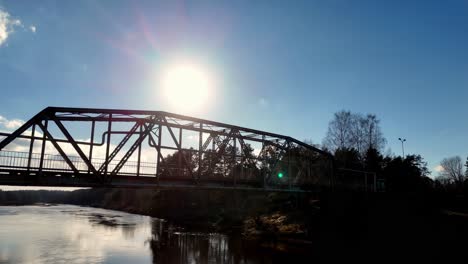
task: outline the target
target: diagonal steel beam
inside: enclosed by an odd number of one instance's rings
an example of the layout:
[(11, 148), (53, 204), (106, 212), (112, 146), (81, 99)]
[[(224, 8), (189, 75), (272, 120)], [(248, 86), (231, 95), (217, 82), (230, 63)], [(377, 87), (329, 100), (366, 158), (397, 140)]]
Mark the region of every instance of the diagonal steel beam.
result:
[[(165, 123), (168, 130), (171, 136), (174, 141), (174, 142), (179, 150), (182, 148), (180, 142), (178, 142), (173, 131), (172, 130), (165, 117), (163, 119), (164, 124)], [(182, 155), (184, 154), (180, 152), (179, 155), (181, 155), (184, 162), (188, 170), (189, 168), (190, 170), (190, 165), (185, 156), (186, 155)], [(189, 169), (191, 176), (193, 176), (193, 174), (192, 173)]]
[(93, 165), (75, 141), (74, 139), (68, 131), (60, 121), (54, 118), (53, 120), (57, 126), (65, 136), (70, 144), (72, 145), (75, 150), (85, 163), (88, 167), (89, 170), (97, 177), (99, 177), (99, 173), (98, 173)]
[(175, 136), (175, 135), (172, 130), (165, 117), (162, 118), (163, 122), (167, 128), (170, 133), (171, 136), (173, 140), (177, 147), (178, 148), (180, 148), (179, 142), (178, 141)]
[[(134, 126), (131, 129), (125, 136), (122, 140), (116, 147), (109, 156), (108, 159), (107, 163), (110, 164), (110, 163), (115, 157), (118, 153), (133, 135), (140, 125), (139, 121), (138, 123), (137, 121)], [(103, 163), (100, 167), (98, 171), (100, 173), (102, 173), (104, 170), (106, 166), (106, 163)]]
[[(41, 175), (42, 171), (44, 162), (45, 149), (46, 145), (46, 140), (47, 138), (46, 133), (43, 133), (42, 138), (41, 150), (40, 155), (39, 171), (38, 171)], [(47, 130), (48, 124), (48, 119), (45, 119), (43, 129)], [(41, 123), (42, 123), (42, 121), (38, 121)]]
[(30, 143), (29, 150), (28, 158), (27, 169), (29, 171), (31, 167), (31, 163), (33, 151), (34, 144), (35, 128), (37, 126), (33, 125), (32, 126), (32, 130)]
[(234, 130), (231, 130), (229, 134), (224, 138), (222, 142), (219, 142), (219, 140), (214, 140), (217, 146), (218, 146), (218, 150), (217, 153), (216, 158), (219, 158), (219, 156), (223, 155), (224, 152), (229, 143), (230, 140), (232, 139), (235, 132)]
[(49, 132), (45, 126), (39, 122), (37, 124), (41, 129), (43, 132), (49, 139), (54, 146), (65, 161), (70, 167), (74, 172), (74, 173), (78, 174), (78, 170), (77, 169), (68, 157), (67, 155), (62, 149), (53, 137)]
[(15, 131), (0, 142), (0, 151), (10, 143), (17, 138), (24, 132), (32, 126), (33, 124), (38, 123), (43, 119), (45, 113), (48, 112), (49, 107), (48, 109), (47, 107), (25, 123)]
[[(161, 152), (160, 147), (155, 141), (151, 134), (149, 134), (149, 136), (150, 146), (154, 147), (157, 151), (161, 160), (161, 164), (163, 164), (163, 166), (167, 166), (166, 162)], [(172, 175), (172, 174), (169, 169), (168, 172), (169, 173), (171, 177)], [(159, 171), (159, 168), (158, 169)]]
[(142, 142), (143, 142), (146, 137), (151, 131), (154, 125), (154, 123), (153, 123), (146, 127), (142, 135), (137, 139), (124, 156), (115, 167), (113, 171), (111, 173), (111, 177), (117, 174), (123, 166)]
[(202, 150), (205, 151), (209, 145), (212, 139), (212, 135), (210, 132), (210, 134), (204, 143), (203, 142)]
[[(222, 156), (226, 154), (225, 150), (228, 145), (230, 140), (232, 139), (235, 132), (234, 130), (231, 130), (227, 135), (222, 141), (219, 139), (219, 135), (217, 136), (213, 136), (212, 138), (213, 146), (215, 145), (217, 146), (217, 150), (213, 153), (215, 157), (211, 156), (209, 161), (214, 160), (216, 165)], [(211, 165), (208, 169), (208, 173), (212, 174), (214, 169)]]

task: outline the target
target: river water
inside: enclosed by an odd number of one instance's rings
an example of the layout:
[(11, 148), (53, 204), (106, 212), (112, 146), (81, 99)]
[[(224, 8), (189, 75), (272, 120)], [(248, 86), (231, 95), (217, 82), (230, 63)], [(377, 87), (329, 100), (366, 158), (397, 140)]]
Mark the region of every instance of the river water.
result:
[(166, 221), (150, 217), (103, 209), (65, 205), (43, 206), (36, 205), (32, 206), (0, 206), (0, 263), (64, 263), (68, 264), (77, 263), (281, 263), (283, 258), (289, 259), (287, 255), (274, 253), (270, 250), (264, 250), (251, 242), (242, 240), (237, 236), (230, 236), (214, 233), (197, 233), (187, 232), (171, 225)]

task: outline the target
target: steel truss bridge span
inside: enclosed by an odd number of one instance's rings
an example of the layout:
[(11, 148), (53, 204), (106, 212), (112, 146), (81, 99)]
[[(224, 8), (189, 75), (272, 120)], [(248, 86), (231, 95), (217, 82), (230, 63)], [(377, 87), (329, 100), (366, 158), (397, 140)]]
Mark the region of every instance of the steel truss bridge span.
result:
[(293, 191), (313, 191), (318, 189), (331, 187), (333, 183), (333, 156), (313, 146), (287, 136), (186, 116), (160, 111), (47, 107), (25, 123), (12, 133), (0, 133), (0, 184), (33, 186), (116, 187), (147, 187), (216, 188)]

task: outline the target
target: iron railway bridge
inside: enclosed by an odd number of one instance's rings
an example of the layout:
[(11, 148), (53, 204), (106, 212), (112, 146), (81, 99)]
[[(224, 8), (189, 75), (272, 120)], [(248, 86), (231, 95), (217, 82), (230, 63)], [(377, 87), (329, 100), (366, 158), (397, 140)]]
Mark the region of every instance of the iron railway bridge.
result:
[(218, 188), (308, 192), (333, 186), (334, 176), (333, 155), (291, 137), (197, 118), (159, 111), (47, 107), (25, 123), (12, 133), (0, 133), (0, 185), (92, 187), (181, 188)]

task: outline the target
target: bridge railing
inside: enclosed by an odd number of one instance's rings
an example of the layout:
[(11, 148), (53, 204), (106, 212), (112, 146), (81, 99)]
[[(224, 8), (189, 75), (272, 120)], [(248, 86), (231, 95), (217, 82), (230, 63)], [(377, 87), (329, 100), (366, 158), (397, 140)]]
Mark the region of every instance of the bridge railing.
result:
[[(41, 153), (32, 153), (30, 158), (29, 152), (4, 151), (0, 151), (0, 169), (9, 170), (20, 170), (22, 171), (27, 170), (33, 172), (38, 172), (40, 169), (41, 157)], [(73, 173), (69, 166), (62, 156), (51, 154), (44, 154), (42, 161), (42, 171), (47, 172), (54, 172)], [(156, 163), (146, 162), (140, 162), (140, 172), (139, 176), (155, 177)], [(137, 161), (130, 160), (123, 166), (118, 175), (132, 176), (136, 176), (136, 172), (138, 164)], [(79, 173), (86, 174), (88, 173), (88, 166), (77, 156), (67, 156), (73, 162)], [(105, 159), (96, 158), (93, 162), (94, 165), (98, 167), (105, 163)], [(109, 163), (108, 168), (110, 170), (114, 169), (120, 160), (116, 160)]]

